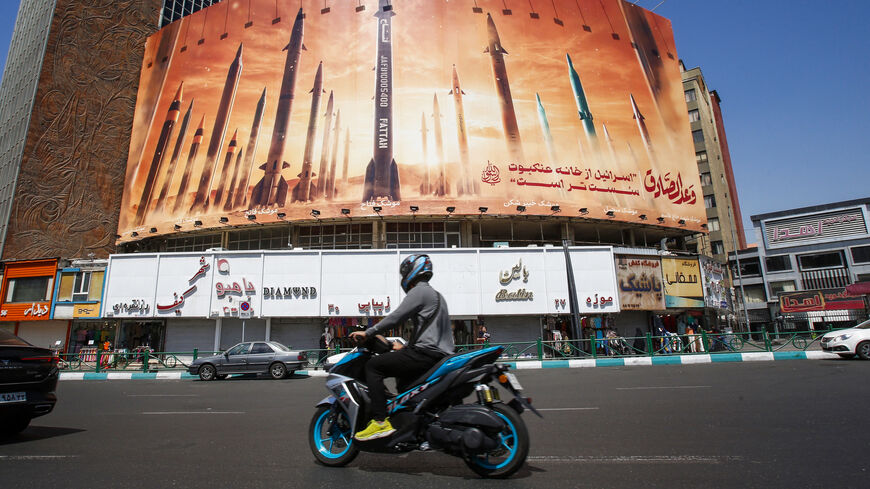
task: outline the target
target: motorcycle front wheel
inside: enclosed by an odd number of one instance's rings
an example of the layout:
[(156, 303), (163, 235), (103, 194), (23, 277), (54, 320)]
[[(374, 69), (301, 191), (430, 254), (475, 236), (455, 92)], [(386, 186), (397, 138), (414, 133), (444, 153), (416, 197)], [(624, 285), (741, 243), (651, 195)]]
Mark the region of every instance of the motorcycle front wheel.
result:
[(353, 428), (346, 413), (339, 408), (324, 406), (317, 409), (311, 421), (308, 435), (310, 448), (319, 463), (332, 467), (341, 467), (351, 462), (358, 455), (359, 450), (355, 445), (353, 438)]
[(476, 473), (481, 476), (491, 478), (506, 478), (515, 473), (525, 462), (529, 448), (529, 437), (527, 429), (522, 419), (515, 411), (503, 404), (495, 404), (492, 408), (496, 415), (500, 417), (505, 424), (505, 429), (497, 435), (502, 446), (485, 454), (473, 455), (464, 462)]

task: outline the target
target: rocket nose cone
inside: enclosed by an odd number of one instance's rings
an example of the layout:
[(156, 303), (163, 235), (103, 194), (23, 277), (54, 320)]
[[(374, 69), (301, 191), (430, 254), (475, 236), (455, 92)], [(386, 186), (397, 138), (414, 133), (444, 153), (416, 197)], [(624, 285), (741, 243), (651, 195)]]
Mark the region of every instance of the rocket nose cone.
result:
[(570, 67), (573, 69), (573, 65), (572, 60), (570, 56), (570, 54), (566, 53), (566, 59), (569, 66)]

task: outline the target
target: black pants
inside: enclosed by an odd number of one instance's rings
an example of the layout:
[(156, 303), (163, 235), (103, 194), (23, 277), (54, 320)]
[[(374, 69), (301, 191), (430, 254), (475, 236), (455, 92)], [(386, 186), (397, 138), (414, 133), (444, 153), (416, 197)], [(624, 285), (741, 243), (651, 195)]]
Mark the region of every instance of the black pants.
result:
[(406, 385), (425, 373), (444, 357), (440, 353), (427, 351), (412, 347), (407, 347), (400, 350), (378, 355), (367, 362), (366, 367), (366, 379), (371, 401), (371, 412), (373, 420), (382, 421), (386, 418), (386, 388), (383, 381), (387, 377), (396, 377), (398, 387), (411, 387)]

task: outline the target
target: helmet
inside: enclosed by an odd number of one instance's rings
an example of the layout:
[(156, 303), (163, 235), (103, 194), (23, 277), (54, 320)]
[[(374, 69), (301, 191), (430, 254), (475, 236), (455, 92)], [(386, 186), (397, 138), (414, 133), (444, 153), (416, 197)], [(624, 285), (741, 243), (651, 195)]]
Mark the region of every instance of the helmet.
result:
[(403, 289), (406, 293), (420, 280), (428, 282), (431, 278), (433, 274), (433, 268), (432, 263), (428, 255), (422, 254), (420, 255), (411, 255), (405, 258), (400, 265), (401, 285)]

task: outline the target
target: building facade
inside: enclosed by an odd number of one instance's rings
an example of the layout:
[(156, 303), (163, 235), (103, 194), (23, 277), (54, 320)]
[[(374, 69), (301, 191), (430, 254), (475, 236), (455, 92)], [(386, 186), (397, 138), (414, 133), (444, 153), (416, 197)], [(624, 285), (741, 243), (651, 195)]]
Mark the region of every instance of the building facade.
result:
[(696, 159), (700, 176), (707, 219), (707, 234), (699, 236), (691, 240), (698, 252), (712, 256), (724, 265), (728, 253), (747, 247), (735, 180), (726, 136), (721, 108), (721, 100), (716, 90), (709, 90), (700, 68), (696, 67), (688, 70), (680, 63), (684, 90)]
[(870, 280), (870, 230), (868, 226), (868, 207), (870, 199), (857, 199), (768, 213), (751, 216), (759, 247), (728, 255), (737, 297), (745, 296), (747, 313), (754, 330), (783, 331), (823, 330), (829, 327), (845, 327), (867, 317), (867, 311), (862, 296), (847, 293), (845, 288), (851, 284)]

